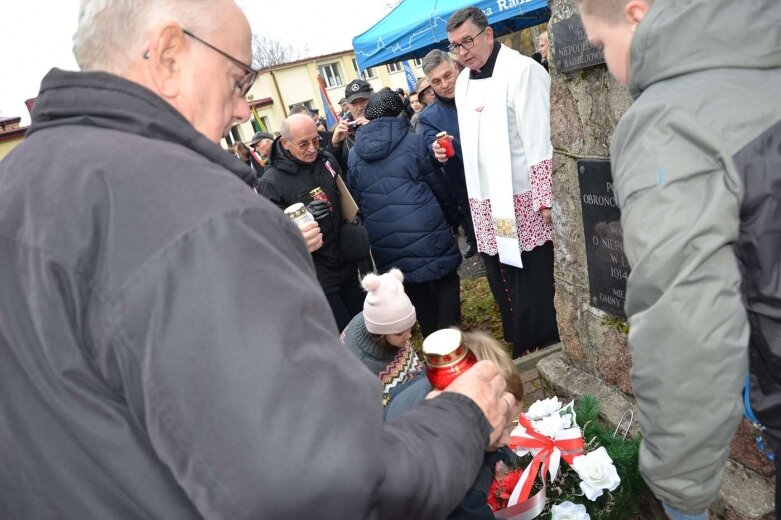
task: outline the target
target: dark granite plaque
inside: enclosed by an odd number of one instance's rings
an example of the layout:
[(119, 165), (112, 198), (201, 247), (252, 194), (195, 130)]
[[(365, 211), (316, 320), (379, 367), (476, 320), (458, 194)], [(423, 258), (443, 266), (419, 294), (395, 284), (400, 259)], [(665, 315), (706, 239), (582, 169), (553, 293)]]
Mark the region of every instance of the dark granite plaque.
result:
[(624, 304), (625, 300), (626, 281), (630, 271), (629, 265), (624, 253), (622, 228), (620, 222), (620, 212), (612, 188), (610, 160), (579, 160), (577, 163), (588, 270), (591, 305), (605, 311), (625, 318)]
[(591, 45), (588, 41), (579, 16), (575, 15), (551, 26), (553, 51), (557, 72), (567, 72), (605, 63), (603, 54), (601, 50)]

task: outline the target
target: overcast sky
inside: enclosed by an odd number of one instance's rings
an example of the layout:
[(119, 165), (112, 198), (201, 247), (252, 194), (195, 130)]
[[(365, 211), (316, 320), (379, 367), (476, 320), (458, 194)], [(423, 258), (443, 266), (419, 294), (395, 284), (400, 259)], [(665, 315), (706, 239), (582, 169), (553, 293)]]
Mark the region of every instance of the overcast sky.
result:
[[(3, 42), (0, 48), (0, 117), (22, 117), (22, 125), (29, 124), (29, 116), (23, 100), (37, 95), (41, 79), (52, 66), (75, 71), (77, 67), (71, 51), (72, 37), (76, 27), (79, 0), (30, 0), (24, 1), (0, 0), (0, 28), (3, 32)], [(254, 33), (271, 37), (290, 44), (299, 49), (309, 47), (308, 57), (350, 49), (352, 38), (365, 31), (389, 12), (391, 0), (237, 0), (247, 15)]]

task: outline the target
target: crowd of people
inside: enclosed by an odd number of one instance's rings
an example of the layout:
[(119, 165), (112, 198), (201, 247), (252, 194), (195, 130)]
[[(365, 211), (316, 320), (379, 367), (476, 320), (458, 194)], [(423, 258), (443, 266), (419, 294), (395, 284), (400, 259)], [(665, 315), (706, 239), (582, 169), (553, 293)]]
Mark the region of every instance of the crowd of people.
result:
[[(339, 123), (325, 130), (316, 111), (299, 104), (293, 107), (270, 151), (260, 154), (269, 158), (263, 170), (256, 170), (245, 153), (234, 152), (258, 173), (247, 181), (283, 209), (295, 203), (304, 203), (319, 225), (306, 224), (303, 231), (340, 331), (360, 310), (359, 276), (373, 269), (383, 272), (395, 267), (403, 272), (405, 289), (417, 309), (423, 337), (438, 329), (461, 324), (459, 268), (462, 260), (479, 253), (487, 274), (490, 288), (501, 313), (504, 340), (513, 344), (513, 357), (556, 343), (559, 339), (554, 306), (553, 253), (550, 212), (552, 204), (552, 150), (550, 138), (546, 32), (539, 39), (545, 69), (532, 60), (495, 42), (485, 14), (474, 8), (451, 18), (453, 32), (462, 43), (446, 51), (434, 49), (422, 59), (423, 74), (408, 97), (402, 89), (383, 88), (376, 92), (370, 83), (359, 78), (346, 84)], [(356, 234), (340, 211), (339, 177), (356, 203), (369, 246), (357, 252), (355, 240), (342, 240), (342, 233)], [(507, 110), (502, 103), (485, 102), (482, 125), (459, 107), (476, 101), (456, 101), (456, 79), (465, 67), (471, 71), (462, 91), (471, 90), (473, 99), (501, 100), (500, 90), (506, 92)], [(447, 157), (440, 155), (440, 132), (445, 132), (455, 154)], [(460, 252), (456, 233), (463, 228), (466, 250)], [(263, 131), (251, 139), (250, 147), (261, 147)], [(462, 128), (468, 135), (469, 146), (463, 147)], [(506, 55), (515, 62), (499, 65)], [(490, 85), (495, 90), (488, 95), (482, 90)]]
[[(553, 185), (548, 34), (539, 36), (539, 56), (527, 57), (497, 42), (483, 10), (462, 8), (447, 20), (448, 51), (436, 49), (422, 57), (423, 76), (409, 95), (357, 79), (346, 84), (339, 122), (329, 129), (315, 110), (296, 105), (276, 132), (261, 132), (225, 152), (218, 144), (232, 126), (251, 116), (246, 96), (259, 72), (251, 67), (251, 28), (234, 0), (195, 4), (181, 0), (83, 0), (73, 50), (81, 72), (53, 70), (44, 78), (26, 139), (0, 163), (0, 447), (0, 516), (4, 518), (493, 518), (485, 502), (494, 467), (522, 405), (523, 386), (511, 359), (559, 341), (554, 295), (552, 225)], [(638, 97), (613, 136), (614, 189), (622, 210), (626, 254), (634, 271), (626, 289), (634, 386), (644, 435), (639, 467), (672, 520), (704, 519), (721, 483), (731, 436), (740, 418), (740, 390), (748, 372), (752, 403), (774, 449), (779, 447), (779, 249), (778, 173), (781, 169), (781, 51), (758, 40), (734, 54), (706, 32), (680, 29), (692, 15), (707, 17), (723, 31), (742, 27), (746, 12), (726, 0), (621, 0), (578, 0), (587, 37), (604, 51), (609, 71)], [(502, 319), (504, 340), (512, 344), (511, 355), (490, 335), (458, 331), (461, 322), (459, 264), (478, 253)], [(442, 391), (434, 391), (409, 340), (416, 323), (424, 337), (451, 327), (480, 360)], [(762, 0), (762, 33), (781, 37), (781, 8), (775, 0)], [(665, 48), (670, 33), (700, 33), (696, 43)], [(299, 203), (312, 218), (296, 224), (283, 211)], [(461, 252), (454, 230), (464, 229), (466, 250)], [(698, 92), (707, 92), (713, 107), (698, 105)], [(679, 60), (681, 48), (702, 51)]]

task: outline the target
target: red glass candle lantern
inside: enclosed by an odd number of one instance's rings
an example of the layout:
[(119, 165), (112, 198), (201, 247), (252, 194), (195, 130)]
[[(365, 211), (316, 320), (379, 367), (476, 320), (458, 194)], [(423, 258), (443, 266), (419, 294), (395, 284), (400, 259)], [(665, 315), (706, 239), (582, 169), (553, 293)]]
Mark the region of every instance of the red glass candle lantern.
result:
[(476, 359), (473, 353), (463, 344), (461, 332), (455, 329), (442, 329), (431, 334), (423, 341), (423, 350), (426, 360), (426, 374), (433, 387), (440, 390), (445, 389), (456, 378), (476, 363)]
[(443, 131), (436, 134), (437, 141), (441, 147), (445, 149), (446, 158), (451, 158), (455, 155), (455, 151), (451, 141), (447, 132)]

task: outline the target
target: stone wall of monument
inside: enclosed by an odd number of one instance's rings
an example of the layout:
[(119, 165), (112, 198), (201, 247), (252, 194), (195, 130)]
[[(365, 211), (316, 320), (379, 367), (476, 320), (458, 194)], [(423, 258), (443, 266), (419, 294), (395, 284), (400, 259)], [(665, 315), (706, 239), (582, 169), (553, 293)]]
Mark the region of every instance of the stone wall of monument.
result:
[[(612, 78), (603, 64), (565, 73), (558, 73), (553, 56), (550, 61), (552, 83), (551, 90), (551, 129), (555, 163), (554, 184), (554, 226), (556, 293), (556, 306), (563, 346), (569, 358), (577, 367), (616, 385), (626, 393), (631, 393), (628, 371), (631, 361), (627, 348), (621, 320), (591, 306), (577, 163), (578, 159), (609, 159), (609, 147), (610, 137), (618, 121), (630, 104), (629, 92)], [(578, 13), (571, 0), (552, 0), (552, 16), (549, 27)], [(555, 35), (550, 30), (551, 48), (555, 47)]]

